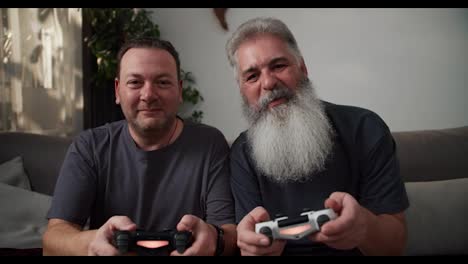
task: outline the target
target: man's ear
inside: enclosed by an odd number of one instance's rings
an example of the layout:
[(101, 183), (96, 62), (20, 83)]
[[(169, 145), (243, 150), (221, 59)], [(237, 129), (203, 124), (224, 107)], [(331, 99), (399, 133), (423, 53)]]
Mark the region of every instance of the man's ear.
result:
[(308, 71), (305, 63), (303, 58), (301, 58), (300, 67), (301, 71), (303, 72), (305, 76), (308, 76)]
[(182, 104), (183, 102), (183, 95), (182, 97), (183, 91), (183, 80), (179, 80), (179, 103)]
[(116, 104), (120, 104), (120, 100), (119, 91), (120, 87), (119, 86), (119, 79), (117, 78), (116, 77), (114, 81), (115, 91), (115, 95), (116, 97), (115, 102)]

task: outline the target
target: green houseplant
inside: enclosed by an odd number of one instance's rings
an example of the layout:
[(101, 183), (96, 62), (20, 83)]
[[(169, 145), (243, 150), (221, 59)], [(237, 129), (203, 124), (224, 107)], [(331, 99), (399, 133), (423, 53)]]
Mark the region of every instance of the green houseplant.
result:
[[(92, 87), (104, 87), (114, 80), (117, 64), (117, 54), (120, 47), (127, 39), (138, 37), (160, 37), (160, 33), (158, 25), (151, 20), (151, 11), (143, 9), (129, 8), (83, 8), (83, 20), (90, 24), (90, 32), (84, 38), (84, 42), (87, 46), (96, 60), (92, 62), (97, 64), (96, 70), (92, 77), (91, 82)], [(204, 99), (195, 86), (196, 82), (193, 73), (181, 70), (181, 77), (184, 83), (182, 96), (184, 101), (183, 109), (185, 113), (179, 113), (185, 118), (190, 119), (196, 122), (201, 122), (203, 115), (203, 111), (192, 110), (192, 108)]]

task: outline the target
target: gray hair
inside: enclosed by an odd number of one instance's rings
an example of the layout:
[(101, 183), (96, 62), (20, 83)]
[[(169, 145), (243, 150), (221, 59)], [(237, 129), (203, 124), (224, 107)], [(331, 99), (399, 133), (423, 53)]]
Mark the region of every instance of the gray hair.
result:
[(298, 62), (303, 58), (295, 38), (292, 33), (287, 26), (283, 22), (278, 19), (274, 18), (254, 18), (240, 25), (227, 42), (226, 46), (226, 50), (229, 62), (231, 66), (235, 69), (237, 66), (237, 61), (236, 54), (239, 47), (242, 43), (250, 38), (254, 37), (261, 34), (271, 34), (276, 36), (285, 41), (287, 45), (290, 49), (293, 55), (297, 58)]

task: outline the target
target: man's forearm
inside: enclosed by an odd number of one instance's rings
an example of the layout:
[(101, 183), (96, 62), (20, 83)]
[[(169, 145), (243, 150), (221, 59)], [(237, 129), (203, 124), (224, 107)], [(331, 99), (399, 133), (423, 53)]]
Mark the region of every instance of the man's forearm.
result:
[(83, 256), (88, 254), (88, 246), (90, 242), (93, 238), (95, 234), (96, 230), (82, 231), (72, 226), (65, 224), (57, 224), (52, 227), (49, 227), (44, 235), (43, 240), (43, 256), (54, 255), (70, 256), (77, 255)]
[(362, 244), (359, 247), (360, 251), (365, 255), (402, 255), (406, 246), (406, 241), (407, 237), (406, 226), (403, 214), (395, 215), (382, 214), (377, 216), (365, 209), (367, 212), (369, 225), (367, 230), (366, 237)]
[(237, 238), (236, 225), (232, 224), (226, 224), (222, 225), (224, 232), (225, 247), (223, 255), (230, 256), (228, 255), (233, 255), (238, 252), (237, 251)]

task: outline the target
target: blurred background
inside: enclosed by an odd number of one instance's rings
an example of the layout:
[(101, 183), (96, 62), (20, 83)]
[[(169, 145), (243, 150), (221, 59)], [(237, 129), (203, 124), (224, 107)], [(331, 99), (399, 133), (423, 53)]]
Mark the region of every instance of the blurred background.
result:
[[(321, 98), (334, 103), (360, 106), (373, 110), (385, 120), (392, 131), (398, 131), (445, 128), (468, 125), (468, 9), (432, 8), (399, 8), (395, 9), (349, 8), (277, 8), (273, 9), (263, 8), (248, 9), (242, 8), (153, 8), (145, 10), (158, 29), (160, 37), (171, 41), (179, 52), (183, 69), (192, 74), (194, 87), (204, 99), (196, 102), (196, 108), (203, 114), (199, 121), (219, 128), (231, 142), (248, 126), (241, 113), (241, 97), (224, 49), (227, 40), (237, 26), (251, 18), (259, 16), (272, 16), (283, 20), (295, 35), (309, 71), (309, 76)], [(72, 136), (84, 129), (122, 118), (119, 114), (101, 115), (115, 111), (112, 83), (97, 87), (90, 84), (96, 70), (90, 63), (96, 64), (96, 57), (89, 53), (85, 39), (89, 34), (89, 18), (83, 18), (83, 9), (61, 9), (57, 8), (33, 9), (2, 8), (0, 12), (1, 61), (0, 68), (0, 131), (30, 131), (36, 133)], [(90, 99), (97, 90), (105, 93)], [(93, 118), (100, 113), (99, 119)]]

